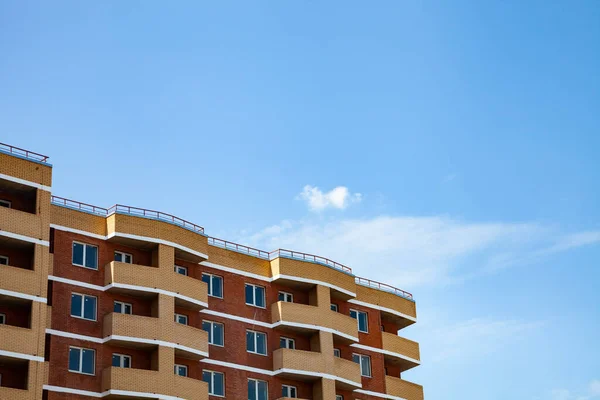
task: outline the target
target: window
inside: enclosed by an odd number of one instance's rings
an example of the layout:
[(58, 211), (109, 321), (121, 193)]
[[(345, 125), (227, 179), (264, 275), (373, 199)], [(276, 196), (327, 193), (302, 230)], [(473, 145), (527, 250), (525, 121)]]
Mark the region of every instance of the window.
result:
[(73, 242), (72, 260), (72, 264), (74, 265), (92, 269), (98, 269), (97, 263), (98, 248), (95, 246), (87, 244), (77, 242)]
[(95, 350), (76, 347), (69, 347), (69, 358), (68, 371), (73, 372), (91, 375), (95, 375)]
[(11, 208), (12, 206), (12, 205), (11, 201), (5, 200), (0, 200), (0, 207)]
[(293, 339), (282, 337), (280, 337), (280, 348), (295, 349), (295, 340)]
[(211, 395), (224, 397), (224, 375), (223, 373), (205, 370), (203, 370), (202, 379), (203, 381), (208, 383), (209, 389), (209, 394)]
[(258, 307), (265, 308), (265, 291), (264, 287), (258, 286), (251, 284), (245, 284), (245, 300), (246, 304)]
[(368, 322), (367, 313), (360, 311), (352, 310), (351, 308), (350, 312), (350, 316), (358, 321), (358, 330), (361, 332), (368, 333)]
[(112, 358), (112, 366), (114, 367), (127, 368), (131, 368), (131, 356), (121, 354), (113, 353)]
[(71, 308), (70, 315), (73, 317), (96, 321), (97, 298), (93, 296), (85, 295), (76, 293), (72, 293), (71, 298)]
[(248, 330), (247, 330), (246, 334), (247, 350), (248, 352), (263, 355), (267, 355), (266, 348), (266, 334), (264, 333)]
[(367, 377), (371, 377), (371, 366), (370, 357), (368, 356), (357, 354), (353, 354), (352, 356), (352, 360), (360, 365), (361, 375)]
[(267, 382), (259, 380), (253, 379), (248, 379), (248, 400), (268, 400), (268, 386)]
[(174, 367), (174, 372), (175, 374), (183, 377), (187, 377), (188, 375), (188, 367), (185, 365), (175, 364)]
[(287, 385), (282, 385), (282, 397), (293, 398), (297, 398), (297, 388), (293, 386)]
[(0, 313), (0, 324), (6, 324), (6, 315), (2, 313)]
[(174, 271), (179, 274), (187, 276), (188, 275), (188, 271), (187, 267), (186, 267), (175, 265), (174, 267)]
[(214, 297), (223, 298), (223, 278), (220, 276), (204, 273), (202, 275), (202, 281), (206, 282), (208, 287), (208, 295)]
[(341, 357), (341, 353), (340, 349), (334, 348), (334, 357), (338, 357), (339, 358)]
[(114, 254), (114, 260), (118, 262), (128, 263), (131, 264), (133, 259), (133, 257), (131, 254), (119, 251), (115, 251)]
[(202, 329), (208, 332), (208, 338), (209, 344), (220, 346), (224, 346), (224, 328), (223, 324), (210, 321), (202, 321)]
[(113, 311), (117, 313), (126, 314), (132, 314), (132, 304), (119, 301), (114, 301), (114, 304)]
[(179, 314), (175, 313), (175, 319), (174, 317), (175, 322), (180, 323), (178, 324), (188, 325), (188, 317), (187, 315)]
[(293, 303), (293, 294), (286, 292), (284, 292), (280, 291), (278, 295), (278, 301)]
[(5, 256), (0, 256), (0, 265), (9, 265), (9, 257)]
[(338, 312), (338, 305), (336, 304), (331, 303), (330, 306), (331, 311)]
[(343, 400), (343, 396), (341, 395), (336, 395), (336, 399), (334, 400)]

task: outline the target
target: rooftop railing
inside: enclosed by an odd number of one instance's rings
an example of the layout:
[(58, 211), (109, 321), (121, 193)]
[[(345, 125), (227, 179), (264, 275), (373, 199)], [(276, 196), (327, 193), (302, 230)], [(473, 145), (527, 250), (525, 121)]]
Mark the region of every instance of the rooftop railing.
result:
[(108, 209), (76, 201), (53, 195), (51, 198), (51, 203), (57, 205), (77, 210), (91, 213), (103, 216), (108, 216)]
[(298, 252), (290, 250), (283, 249), (279, 249), (269, 253), (271, 258), (283, 257), (302, 260), (321, 264), (338, 269), (344, 272), (348, 273), (352, 273), (351, 268), (326, 258), (306, 253)]
[(367, 278), (355, 277), (355, 283), (365, 286), (392, 293), (397, 295), (408, 299), (413, 300), (413, 295), (410, 293), (390, 285), (368, 279)]
[(236, 251), (250, 255), (266, 259), (270, 259), (268, 252), (247, 246), (224, 240), (213, 237), (208, 237), (208, 244), (218, 247)]
[(2, 143), (0, 143), (0, 150), (9, 153), (23, 157), (29, 159), (40, 162), (46, 163), (49, 157), (47, 156), (14, 146)]

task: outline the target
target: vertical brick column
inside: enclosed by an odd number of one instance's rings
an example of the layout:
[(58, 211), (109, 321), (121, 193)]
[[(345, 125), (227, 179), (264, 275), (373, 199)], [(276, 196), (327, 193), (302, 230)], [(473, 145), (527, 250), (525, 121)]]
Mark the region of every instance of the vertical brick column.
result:
[(314, 383), (313, 388), (313, 400), (331, 400), (335, 399), (336, 391), (335, 382), (334, 380), (322, 378), (321, 380)]
[[(165, 274), (168, 272), (173, 272), (175, 261), (174, 248), (170, 246), (159, 244), (157, 250), (156, 249), (157, 254), (156, 265), (161, 271), (160, 272), (161, 274)], [(154, 253), (153, 258), (154, 260)]]

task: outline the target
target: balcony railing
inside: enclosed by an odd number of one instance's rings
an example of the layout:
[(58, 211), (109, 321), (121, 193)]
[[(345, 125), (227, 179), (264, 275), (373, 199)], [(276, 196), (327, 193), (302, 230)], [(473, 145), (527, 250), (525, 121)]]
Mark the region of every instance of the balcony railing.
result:
[(368, 279), (359, 277), (355, 278), (356, 283), (360, 285), (369, 287), (388, 292), (408, 299), (413, 300), (413, 295), (410, 293), (390, 285)]
[(29, 159), (34, 161), (46, 163), (49, 157), (47, 156), (14, 146), (2, 143), (0, 143), (0, 151), (12, 154)]
[(261, 250), (247, 246), (224, 240), (213, 237), (208, 237), (208, 244), (226, 249), (231, 250), (266, 259), (269, 259), (269, 252)]
[(344, 265), (323, 257), (318, 256), (306, 253), (283, 249), (279, 249), (269, 253), (271, 259), (279, 257), (283, 257), (311, 262), (324, 265), (335, 268), (347, 273), (352, 273), (352, 269)]

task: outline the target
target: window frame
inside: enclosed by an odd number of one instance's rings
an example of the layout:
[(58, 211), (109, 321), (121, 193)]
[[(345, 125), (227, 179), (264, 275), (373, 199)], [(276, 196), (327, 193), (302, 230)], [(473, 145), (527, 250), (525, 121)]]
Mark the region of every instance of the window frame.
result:
[[(81, 304), (81, 310), (82, 314), (81, 316), (72, 314), (72, 306), (71, 304), (69, 310), (71, 318), (72, 317), (84, 320), (89, 321), (97, 322), (98, 318), (98, 298), (97, 296), (85, 294), (77, 292), (71, 292), (71, 302), (73, 295), (77, 295), (82, 297)], [(85, 297), (94, 298), (95, 300), (94, 319), (86, 318), (85, 315)]]
[[(126, 315), (133, 315), (133, 305), (130, 303), (125, 302), (117, 300), (114, 300), (113, 303), (113, 312)], [(116, 304), (120, 304), (122, 308), (122, 310), (125, 310), (125, 306), (129, 306), (131, 311), (130, 313), (114, 311), (114, 305)]]
[[(264, 356), (268, 356), (268, 338), (266, 333), (265, 332), (261, 332), (249, 329), (246, 329), (246, 338), (248, 333), (249, 332), (254, 333), (254, 345), (255, 351), (252, 351), (248, 349), (248, 343), (246, 340), (246, 351), (251, 354), (254, 354)], [(265, 353), (260, 353), (256, 351), (258, 348), (258, 339), (257, 341), (258, 334), (263, 335), (264, 335), (265, 341)]]
[(336, 399), (334, 400), (343, 400), (343, 395), (336, 395)]
[(330, 310), (335, 312), (339, 312), (339, 308), (338, 304), (332, 303), (330, 303)]
[(10, 258), (7, 256), (0, 255), (0, 260), (5, 260), (5, 263), (0, 262), (0, 265), (4, 265), (8, 266), (10, 262)]
[(115, 257), (118, 253), (119, 254), (122, 256), (122, 260), (126, 259), (125, 258), (125, 256), (129, 256), (130, 258), (130, 262), (124, 261), (116, 261), (119, 262), (133, 264), (133, 255), (130, 253), (122, 252), (124, 251), (115, 250), (114, 253)]
[[(120, 358), (120, 366), (119, 364), (118, 368), (132, 368), (132, 356), (120, 353), (112, 353), (111, 362), (111, 366), (116, 368), (116, 366), (112, 366), (112, 357), (117, 356), (121, 357)], [(124, 359), (129, 359), (129, 367), (126, 367), (122, 365), (124, 364), (123, 362)]]
[(77, 346), (69, 346), (69, 355), (67, 358), (67, 362), (69, 365), (70, 357), (70, 353), (71, 349), (76, 349), (80, 351), (79, 361), (79, 365), (80, 369), (82, 369), (83, 363), (83, 351), (86, 350), (91, 351), (93, 354), (93, 372), (91, 373), (84, 372), (82, 371), (72, 370), (68, 364), (68, 371), (73, 373), (77, 373), (90, 376), (95, 376), (95, 371), (96, 371), (95, 367), (96, 357), (96, 350)]
[(334, 357), (342, 358), (341, 357), (341, 350), (339, 348), (335, 348), (333, 349)]
[[(174, 321), (179, 324), (189, 326), (189, 318), (188, 316), (184, 314), (174, 313)], [(179, 322), (178, 317), (185, 317), (185, 323), (183, 323)]]
[[(189, 375), (189, 370), (187, 365), (181, 364), (174, 364), (174, 374), (178, 376), (184, 377), (188, 377)], [(178, 373), (179, 369), (179, 368), (183, 368), (185, 371), (185, 375), (181, 375)]]
[[(245, 303), (245, 304), (251, 306), (263, 309), (266, 309), (266, 288), (263, 286), (249, 283), (245, 283), (245, 291), (247, 286), (249, 286), (253, 287), (252, 294), (253, 292), (253, 298), (254, 304), (253, 304), (246, 302), (246, 294), (244, 291)], [(256, 305), (256, 288), (261, 288), (263, 291), (263, 299), (264, 306)]]
[[(212, 370), (203, 369), (202, 372), (203, 377), (201, 378), (204, 378), (204, 372), (209, 373), (211, 377), (211, 381), (208, 386), (209, 386), (209, 390), (208, 392), (210, 396), (222, 397), (226, 397), (225, 392), (226, 394), (225, 374), (226, 373)], [(211, 386), (214, 390), (214, 376), (218, 374), (223, 376), (222, 382), (223, 382), (222, 395), (219, 394), (211, 393)], [(202, 379), (205, 383), (204, 379)]]
[[(289, 398), (298, 398), (297, 395), (297, 393), (298, 391), (296, 386), (286, 384), (282, 384), (282, 397)], [(283, 390), (284, 388), (288, 388), (288, 390), (287, 394), (284, 394)], [(292, 397), (292, 395), (290, 389), (293, 389), (294, 392)]]
[[(12, 209), (12, 201), (3, 199), (0, 199), (0, 207), (2, 207)], [(3, 204), (5, 205), (2, 205)]]
[[(358, 362), (360, 370), (361, 376), (364, 377), (368, 378), (372, 378), (372, 370), (371, 357), (367, 355), (356, 353), (352, 353), (353, 360), (351, 361), (355, 362), (357, 361), (354, 361), (354, 356), (358, 356), (359, 358), (359, 362)], [(363, 368), (362, 359), (365, 358), (369, 360), (369, 375), (364, 375), (363, 372)]]
[[(83, 242), (74, 240), (73, 242), (72, 240), (72, 265), (92, 270), (96, 270), (96, 272), (99, 268), (99, 262), (98, 258), (99, 254), (99, 250), (98, 246)], [(96, 248), (96, 267), (90, 267), (85, 265), (87, 246), (93, 247)], [(83, 246), (83, 265), (74, 263), (74, 256), (73, 252), (75, 243)]]
[(0, 313), (0, 325), (2, 325), (6, 324), (6, 319), (7, 321), (6, 314), (4, 313)]
[[(222, 299), (224, 298), (224, 280), (223, 276), (210, 273), (206, 272), (202, 272), (202, 274), (201, 279), (202, 277), (206, 276), (210, 277), (209, 282), (208, 284), (207, 282), (208, 292), (208, 296), (217, 298)], [(221, 296), (217, 296), (213, 294), (213, 277), (219, 278), (220, 282)]]
[[(280, 348), (282, 348), (294, 350), (296, 349), (295, 343), (295, 339), (282, 336), (280, 336)], [(281, 347), (281, 341), (284, 340), (286, 344), (286, 347)], [(292, 345), (292, 347), (289, 347), (290, 342)]]
[[(278, 301), (284, 301), (282, 302), (292, 303), (294, 302), (293, 297), (293, 293), (282, 291), (278, 291), (278, 297)], [(280, 300), (279, 297), (279, 295), (283, 295), (282, 294), (284, 295), (284, 300)], [(290, 301), (286, 300), (285, 299), (288, 295), (290, 299)]]
[[(202, 324), (207, 323), (209, 323), (211, 327), (211, 331), (209, 334), (209, 344), (212, 345), (220, 347), (224, 347), (224, 324), (222, 323), (209, 320), (202, 320)], [(214, 332), (214, 326), (217, 325), (221, 325), (222, 327), (222, 344), (211, 343), (211, 338), (215, 339), (213, 338), (215, 337)]]
[[(265, 383), (266, 390), (265, 397), (267, 400), (269, 397), (269, 386), (268, 381), (263, 380), (254, 378), (248, 378), (248, 382), (250, 382), (250, 381), (254, 382), (255, 387), (255, 391), (256, 395), (259, 396), (258, 388), (259, 386), (259, 382), (261, 382)], [(258, 400), (258, 397), (256, 398), (254, 399), (248, 399), (251, 400)]]
[[(180, 275), (187, 276), (189, 276), (189, 271), (187, 267), (174, 264), (174, 272)], [(179, 270), (180, 269), (186, 272), (185, 273), (185, 274), (180, 273)]]
[[(350, 309), (350, 316), (356, 320), (357, 320), (357, 322), (358, 332), (365, 333), (369, 333), (368, 314), (367, 312), (354, 309)], [(365, 314), (366, 330), (361, 330), (360, 327), (360, 319), (359, 315), (361, 314)], [(357, 316), (356, 318), (352, 317), (352, 312), (355, 312)]]

